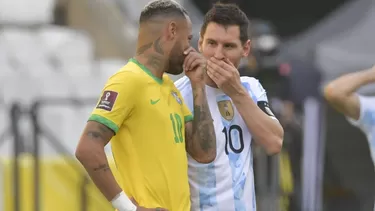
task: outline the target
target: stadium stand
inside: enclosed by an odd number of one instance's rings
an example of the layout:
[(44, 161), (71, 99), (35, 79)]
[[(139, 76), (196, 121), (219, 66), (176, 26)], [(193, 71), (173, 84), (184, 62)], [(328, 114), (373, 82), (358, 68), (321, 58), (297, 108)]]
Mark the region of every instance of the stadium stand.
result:
[(20, 0), (14, 0), (10, 1), (4, 0), (0, 0), (0, 6), (1, 10), (0, 17), (0, 24), (24, 25), (47, 24), (51, 22), (53, 15), (53, 8), (57, 0), (46, 0), (35, 2), (36, 1)]
[[(116, 18), (114, 14), (108, 15), (113, 8), (113, 1), (108, 1), (107, 7), (102, 6), (105, 2), (80, 0), (70, 1), (69, 8), (75, 8), (69, 14), (69, 22), (72, 27), (68, 27), (52, 25), (53, 21), (53, 9), (57, 0), (41, 0), (37, 1), (17, 0), (0, 0), (0, 123), (0, 189), (0, 210), (8, 211), (13, 210), (15, 199), (13, 192), (14, 177), (13, 172), (13, 147), (14, 139), (10, 136), (3, 136), (10, 133), (9, 110), (14, 102), (20, 102), (25, 112), (19, 124), (22, 135), (22, 139), (26, 147), (23, 154), (19, 157), (21, 174), (20, 178), (21, 190), (20, 202), (22, 211), (33, 210), (34, 198), (34, 185), (40, 185), (40, 206), (42, 210), (75, 210), (81, 206), (81, 191), (84, 173), (73, 156), (80, 134), (91, 111), (95, 105), (102, 88), (108, 78), (127, 62), (123, 59), (132, 52), (131, 44), (127, 50), (112, 50), (113, 45), (107, 45), (112, 40), (119, 40), (117, 48), (123, 48), (131, 38), (132, 33), (127, 33), (126, 39), (123, 31), (124, 27), (118, 27), (119, 21), (110, 21)], [(33, 156), (27, 153), (33, 151), (33, 123), (30, 118), (31, 106), (38, 100), (44, 100), (38, 114), (38, 118), (41, 130), (39, 136), (41, 157), (40, 162), (40, 179), (39, 184), (34, 184), (33, 177)], [(111, 210), (110, 206), (92, 183), (88, 183), (86, 190), (88, 200), (87, 205), (87, 210)], [(101, 10), (101, 17), (90, 19), (93, 14), (99, 15), (98, 10)], [(111, 22), (110, 29), (104, 27), (106, 21)], [(106, 152), (110, 155), (110, 145), (106, 147)]]

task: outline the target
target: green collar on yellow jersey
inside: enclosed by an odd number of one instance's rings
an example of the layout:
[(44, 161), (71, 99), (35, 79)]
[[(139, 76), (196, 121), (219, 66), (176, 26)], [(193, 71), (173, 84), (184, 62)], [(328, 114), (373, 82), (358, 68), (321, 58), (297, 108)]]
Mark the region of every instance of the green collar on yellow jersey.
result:
[(161, 84), (163, 83), (163, 79), (161, 79), (153, 75), (149, 69), (142, 64), (138, 62), (135, 58), (130, 58), (130, 60), (129, 61), (134, 63), (139, 66), (142, 70), (154, 79), (157, 83)]

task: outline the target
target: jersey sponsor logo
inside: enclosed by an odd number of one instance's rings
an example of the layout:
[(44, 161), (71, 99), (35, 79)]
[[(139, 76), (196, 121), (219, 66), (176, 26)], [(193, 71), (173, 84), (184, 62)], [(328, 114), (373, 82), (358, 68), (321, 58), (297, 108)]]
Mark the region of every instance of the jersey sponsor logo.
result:
[(258, 101), (257, 104), (260, 109), (269, 116), (274, 117), (275, 117), (275, 116), (269, 107), (269, 106), (268, 102), (264, 101)]
[(151, 99), (150, 102), (153, 106), (154, 105), (160, 101), (160, 99), (154, 100)]
[(172, 91), (171, 93), (172, 95), (176, 100), (179, 104), (182, 104), (182, 101), (179, 97), (177, 93), (178, 92)]
[(98, 109), (102, 109), (108, 111), (112, 111), (113, 107), (118, 95), (118, 93), (113, 91), (104, 91), (98, 104), (96, 108)]
[(225, 120), (229, 121), (233, 120), (234, 116), (234, 111), (233, 106), (231, 100), (223, 100), (218, 102), (218, 106), (220, 113)]

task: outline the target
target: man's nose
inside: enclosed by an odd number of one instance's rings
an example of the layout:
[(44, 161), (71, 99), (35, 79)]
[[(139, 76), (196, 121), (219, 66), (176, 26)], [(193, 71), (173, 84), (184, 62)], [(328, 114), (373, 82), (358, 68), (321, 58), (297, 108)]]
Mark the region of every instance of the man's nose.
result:
[(214, 57), (219, 60), (221, 60), (225, 58), (223, 51), (223, 50), (222, 46), (218, 46), (215, 51)]

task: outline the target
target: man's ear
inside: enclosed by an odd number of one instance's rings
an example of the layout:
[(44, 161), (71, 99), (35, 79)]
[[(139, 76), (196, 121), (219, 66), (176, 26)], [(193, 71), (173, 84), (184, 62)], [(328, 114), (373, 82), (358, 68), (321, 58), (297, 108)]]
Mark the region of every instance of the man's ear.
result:
[(169, 40), (174, 40), (177, 35), (177, 23), (175, 21), (171, 21), (168, 25), (167, 32), (167, 36)]
[(251, 46), (251, 40), (247, 40), (243, 46), (243, 55), (241, 56), (246, 57), (250, 54)]

